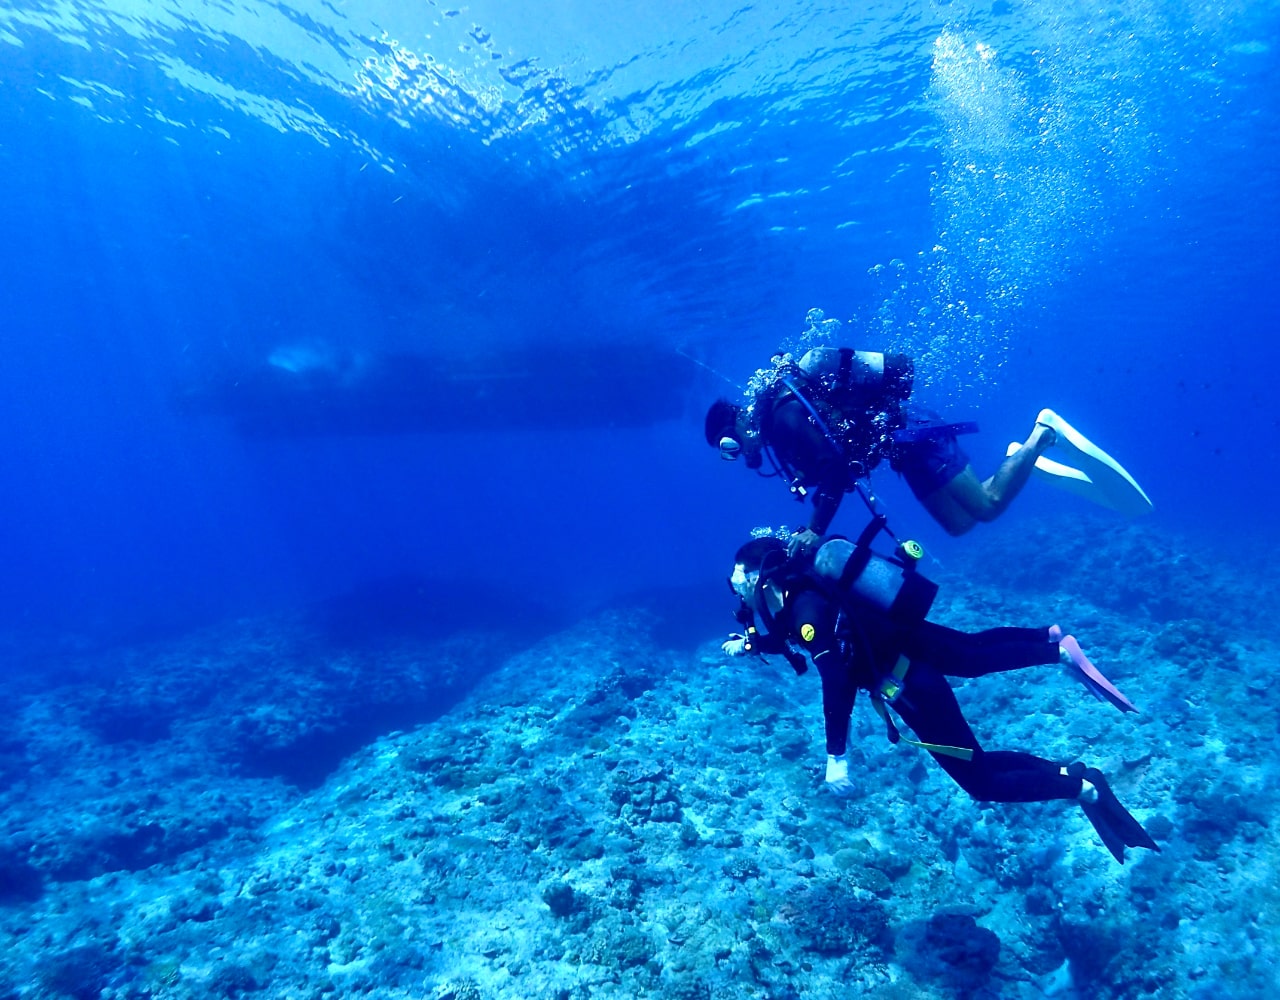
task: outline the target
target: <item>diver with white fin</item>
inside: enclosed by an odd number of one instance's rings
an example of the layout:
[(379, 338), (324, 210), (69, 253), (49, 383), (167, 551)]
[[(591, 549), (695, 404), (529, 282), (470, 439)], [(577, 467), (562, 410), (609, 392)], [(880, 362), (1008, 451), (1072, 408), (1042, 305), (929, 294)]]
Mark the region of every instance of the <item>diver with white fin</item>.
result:
[[(797, 363), (788, 356), (775, 357), (773, 367), (756, 372), (749, 397), (743, 405), (720, 399), (707, 410), (704, 431), (707, 440), (727, 460), (743, 457), (748, 468), (784, 479), (799, 500), (812, 495), (814, 508), (809, 524), (792, 538), (791, 549), (812, 551), (829, 528), (842, 499), (885, 460), (901, 475), (922, 505), (949, 535), (960, 535), (1001, 515), (1035, 472), (1063, 488), (1131, 517), (1151, 510), (1150, 499), (1121, 465), (1050, 409), (1042, 410), (1025, 442), (1011, 445), (997, 471), (984, 481), (977, 476), (957, 437), (978, 430), (973, 422), (950, 422), (909, 402), (914, 382), (914, 363), (908, 356), (825, 347), (810, 350)], [(1073, 464), (1057, 463), (1044, 454), (1053, 447)]]

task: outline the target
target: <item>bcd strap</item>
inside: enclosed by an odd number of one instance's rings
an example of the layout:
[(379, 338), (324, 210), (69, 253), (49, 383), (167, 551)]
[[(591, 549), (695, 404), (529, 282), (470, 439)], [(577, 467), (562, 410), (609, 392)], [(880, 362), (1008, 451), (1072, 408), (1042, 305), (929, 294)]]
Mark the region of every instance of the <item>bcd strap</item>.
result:
[(836, 379), (836, 384), (843, 388), (847, 387), (852, 369), (852, 363), (855, 352), (850, 348), (839, 348), (839, 362)]
[(847, 591), (852, 583), (862, 574), (870, 562), (873, 554), (869, 546), (862, 545), (860, 541), (850, 554), (838, 579), (838, 584), (843, 591)]
[(814, 424), (838, 455), (844, 457), (844, 449), (814, 405), (796, 386), (790, 378), (783, 378), (781, 382), (805, 408)]
[(889, 715), (887, 705), (893, 703), (903, 691), (905, 677), (910, 667), (910, 662), (906, 656), (900, 656), (891, 673), (884, 678), (872, 693), (872, 702), (875, 709), (885, 723), (889, 742), (895, 745), (900, 742), (925, 751), (966, 760), (972, 760), (975, 751), (971, 749), (916, 741), (902, 735)]
[(859, 548), (869, 549), (876, 536), (882, 531), (887, 532), (887, 519), (883, 514), (872, 510), (872, 519), (860, 534), (855, 544)]
[(854, 543), (854, 548), (840, 574), (838, 581), (841, 588), (847, 590), (852, 582), (862, 574), (870, 562), (873, 555), (871, 545), (877, 535), (882, 531), (887, 531), (887, 520), (883, 514), (875, 512), (872, 519), (862, 531)]

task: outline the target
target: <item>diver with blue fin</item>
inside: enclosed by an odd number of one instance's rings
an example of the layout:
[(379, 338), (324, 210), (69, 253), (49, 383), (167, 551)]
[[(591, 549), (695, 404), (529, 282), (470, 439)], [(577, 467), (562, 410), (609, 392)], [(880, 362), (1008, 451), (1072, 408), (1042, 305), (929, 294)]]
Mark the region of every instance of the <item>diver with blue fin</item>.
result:
[[(707, 410), (704, 426), (705, 439), (728, 461), (743, 457), (748, 468), (761, 471), (767, 459), (771, 469), (761, 475), (782, 477), (801, 501), (812, 494), (814, 508), (808, 526), (794, 536), (791, 548), (811, 551), (830, 526), (842, 499), (885, 460), (903, 477), (918, 500), (949, 535), (960, 535), (1003, 514), (1034, 472), (1059, 486), (1132, 517), (1151, 510), (1151, 501), (1122, 466), (1053, 411), (1042, 410), (1025, 442), (1011, 444), (998, 470), (986, 480), (979, 479), (957, 438), (978, 429), (972, 422), (948, 423), (936, 414), (909, 402), (914, 384), (914, 363), (909, 356), (823, 347), (810, 350), (797, 362), (786, 355), (775, 357), (773, 367), (756, 372), (747, 403), (740, 405), (720, 398)], [(1044, 454), (1057, 447), (1073, 465), (1055, 462)]]
[[(790, 556), (785, 541), (773, 536), (755, 538), (738, 549), (729, 583), (740, 602), (736, 617), (744, 632), (733, 634), (721, 647), (728, 655), (782, 654), (799, 675), (812, 662), (820, 673), (827, 756), (825, 783), (836, 795), (855, 791), (846, 751), (852, 710), (858, 690), (867, 691), (892, 743), (902, 742), (926, 751), (974, 800), (998, 802), (1077, 801), (1111, 854), (1123, 865), (1126, 848), (1160, 849), (1153, 839), (1122, 805), (1099, 770), (1076, 761), (1065, 765), (1022, 751), (988, 751), (982, 748), (962, 713), (947, 676), (971, 678), (1033, 666), (1061, 663), (1079, 672), (1079, 644), (1059, 628), (996, 628), (974, 633), (960, 632), (926, 620), (938, 589), (915, 568), (922, 552), (916, 542), (901, 542), (894, 557), (883, 556), (870, 548), (877, 534), (888, 529), (878, 514), (855, 542), (836, 536), (824, 541), (812, 558)], [(1135, 709), (1090, 663), (1090, 670), (1123, 701), (1112, 703), (1122, 710)], [(914, 740), (901, 734), (889, 711), (915, 734)]]

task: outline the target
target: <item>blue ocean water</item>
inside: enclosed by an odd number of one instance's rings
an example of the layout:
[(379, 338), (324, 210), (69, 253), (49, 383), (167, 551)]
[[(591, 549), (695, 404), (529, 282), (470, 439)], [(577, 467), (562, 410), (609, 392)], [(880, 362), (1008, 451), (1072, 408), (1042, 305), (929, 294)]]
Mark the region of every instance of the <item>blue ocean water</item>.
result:
[[(746, 525), (800, 519), (788, 499), (713, 462), (698, 434), (704, 404), (800, 337), (810, 308), (843, 322), (840, 340), (916, 353), (924, 393), (950, 414), (981, 413), (983, 436), (969, 443), (984, 474), (1042, 405), (1053, 405), (1122, 456), (1156, 500), (1158, 522), (1224, 537), (1275, 537), (1276, 207), (1275, 6), (1268, 4), (905, 3), (681, 6), (386, 3), (5, 3), (0, 10), (0, 181), (6, 362), (0, 371), (8, 454), (3, 502), (3, 627), (97, 632), (286, 605), (395, 572), (485, 578), (514, 551), (536, 555), (540, 589), (577, 606), (637, 587), (716, 575)], [(416, 353), (448, 372), (468, 351), (515, 352), (553, 377), (564, 356), (598, 350), (608, 377), (626, 383), (632, 351), (670, 371), (684, 402), (645, 426), (541, 428), (538, 415), (467, 434), (465, 427), (401, 436), (241, 438), (225, 418), (181, 412), (174, 397), (212, 375), (262, 364), (278, 349), (351, 354)], [(1013, 518), (1066, 502), (1030, 494)]]
[[(1276, 982), (1274, 588), (1268, 568), (1278, 531), (1280, 116), (1275, 2), (969, 0), (839, 3), (317, 0), (0, 0), (0, 429), (0, 663), (7, 713), (0, 746), (0, 997), (489, 996), (1260, 997)], [(1050, 405), (1122, 460), (1156, 503), (1136, 526), (1033, 481), (999, 522), (947, 539), (887, 468), (871, 481), (895, 527), (925, 541), (947, 620), (966, 629), (1059, 616), (1144, 710), (1113, 714), (1058, 677), (963, 686), (962, 701), (1001, 744), (1098, 761), (1163, 849), (1121, 869), (1073, 808), (974, 803), (856, 712), (854, 759), (867, 783), (851, 802), (823, 794), (816, 687), (722, 659), (727, 561), (751, 528), (807, 519), (782, 486), (719, 461), (702, 439), (707, 403), (737, 393), (773, 353), (822, 342), (912, 354), (919, 400), (982, 429), (963, 443), (984, 476)], [(850, 499), (835, 527), (856, 532), (863, 511)]]

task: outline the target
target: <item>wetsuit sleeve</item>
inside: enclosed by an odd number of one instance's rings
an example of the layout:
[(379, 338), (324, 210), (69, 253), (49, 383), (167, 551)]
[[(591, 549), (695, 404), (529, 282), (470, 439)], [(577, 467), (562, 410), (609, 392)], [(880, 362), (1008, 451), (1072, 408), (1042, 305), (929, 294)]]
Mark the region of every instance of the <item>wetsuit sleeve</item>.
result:
[(843, 495), (843, 491), (832, 491), (824, 486), (820, 486), (814, 496), (814, 510), (807, 528), (820, 536), (825, 535), (840, 505)]
[(821, 678), (827, 754), (842, 755), (846, 751), (851, 715), (856, 697), (857, 687), (851, 662), (836, 633), (837, 609), (833, 603), (817, 593), (807, 592), (797, 596), (793, 605), (793, 614), (797, 638), (817, 667)]
[(782, 654), (786, 649), (786, 640), (781, 636), (766, 632), (751, 630), (749, 635), (752, 651), (770, 655)]

